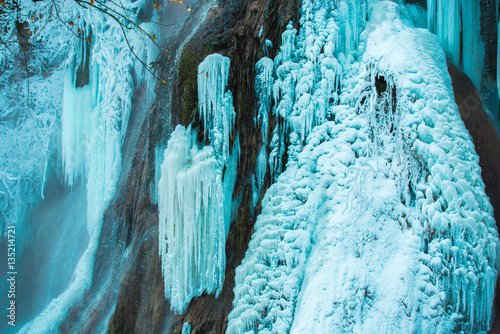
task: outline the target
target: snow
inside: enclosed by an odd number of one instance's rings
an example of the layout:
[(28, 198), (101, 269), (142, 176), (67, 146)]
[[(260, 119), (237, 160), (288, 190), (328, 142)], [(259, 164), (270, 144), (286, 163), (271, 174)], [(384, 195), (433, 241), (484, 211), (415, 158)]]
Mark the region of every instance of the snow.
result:
[(169, 139), (161, 167), (158, 189), (159, 233), (159, 254), (161, 259), (165, 290), (165, 296), (170, 302), (172, 310), (178, 314), (184, 312), (192, 299), (204, 293), (219, 295), (223, 285), (226, 261), (225, 246), (230, 224), (234, 214), (231, 210), (233, 201), (233, 191), (236, 179), (240, 151), (239, 144), (239, 136), (235, 136), (231, 151), (230, 146), (231, 133), (235, 117), (231, 92), (226, 90), (230, 62), (228, 58), (218, 54), (213, 54), (206, 57), (198, 68), (198, 110), (205, 129), (206, 139), (210, 140), (210, 145), (201, 147), (196, 141), (197, 134), (191, 128), (178, 125)]
[[(283, 118), (283, 127), (273, 132), (270, 160), (276, 181), (265, 194), (245, 258), (236, 270), (233, 309), (228, 316), (228, 333), (306, 333), (329, 332), (356, 333), (448, 333), (453, 331), (484, 332), (489, 328), (494, 291), (499, 262), (499, 242), (491, 205), (485, 193), (477, 156), (471, 139), (458, 113), (444, 54), (435, 36), (426, 30), (417, 28), (418, 22), (406, 24), (410, 16), (398, 4), (388, 1), (368, 1), (369, 20), (356, 26), (367, 28), (358, 37), (344, 40), (342, 45), (328, 42), (333, 30), (325, 27), (344, 27), (350, 2), (341, 1), (336, 8), (328, 1), (311, 2), (303, 1), (300, 35), (290, 25), (283, 35), (283, 45), (274, 62), (276, 73), (273, 96), (276, 114)], [(288, 162), (282, 173), (276, 157), (288, 150)], [(351, 25), (360, 18), (353, 12), (347, 16)], [(326, 74), (329, 69), (333, 72), (329, 81)]]

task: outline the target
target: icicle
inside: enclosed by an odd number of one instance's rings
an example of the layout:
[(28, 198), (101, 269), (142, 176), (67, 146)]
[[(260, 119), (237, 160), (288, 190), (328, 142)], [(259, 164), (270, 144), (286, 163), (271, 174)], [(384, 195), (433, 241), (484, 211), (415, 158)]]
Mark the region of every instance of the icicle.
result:
[(198, 108), (200, 117), (203, 121), (205, 128), (205, 138), (210, 140), (214, 148), (217, 155), (221, 155), (226, 158), (229, 153), (229, 139), (234, 123), (236, 115), (233, 108), (231, 92), (226, 90), (230, 64), (230, 59), (219, 54), (211, 54), (204, 59), (198, 66), (198, 97), (199, 103)]
[(437, 35), (441, 44), (454, 63), (458, 65), (460, 62), (460, 41), (461, 19), (461, 4), (462, 0), (428, 0), (428, 24), (429, 30)]
[(190, 130), (179, 125), (172, 134), (165, 152), (165, 157), (161, 169), (161, 178), (159, 182), (159, 252), (162, 262), (166, 298), (170, 300), (172, 308), (178, 315), (185, 310), (191, 299), (205, 292), (219, 294), (224, 280), (226, 231), (224, 219), (224, 195), (220, 165), (215, 157), (213, 148), (209, 146), (200, 149), (192, 142), (195, 138)]
[(268, 39), (266, 39), (264, 44), (263, 49), (264, 53), (268, 56), (273, 46), (273, 43)]
[(85, 169), (88, 145), (92, 137), (94, 129), (97, 127), (96, 120), (99, 116), (97, 110), (95, 110), (97, 103), (98, 88), (96, 72), (91, 69), (89, 84), (82, 87), (76, 88), (75, 83), (76, 78), (73, 69), (77, 67), (73, 56), (73, 61), (69, 65), (65, 82), (63, 102), (62, 121), (62, 160), (66, 184), (71, 187), (77, 179), (85, 176)]
[(198, 78), (199, 114), (205, 127), (206, 139), (210, 139), (210, 146), (199, 149), (190, 128), (186, 129), (179, 125), (172, 134), (165, 151), (158, 188), (159, 232), (159, 250), (165, 287), (165, 297), (170, 300), (172, 309), (177, 313), (183, 313), (191, 299), (204, 293), (214, 293), (217, 297), (222, 288), (226, 263), (225, 252), (225, 245), (231, 219), (232, 197), (239, 157), (239, 137), (234, 141), (232, 153), (229, 152), (230, 136), (236, 115), (234, 111), (231, 92), (226, 90), (230, 60), (218, 54), (213, 54), (206, 57), (198, 68)]
[(183, 325), (182, 329), (181, 334), (190, 334), (191, 332), (191, 325), (187, 322), (186, 321)]
[[(428, 10), (428, 27), (430, 31), (436, 34), (440, 43), (447, 54), (451, 59), (455, 65), (460, 66), (463, 62), (463, 70), (471, 79), (477, 87), (480, 87), (484, 53), (484, 47), (480, 30), (480, 0), (427, 0)], [(463, 34), (463, 43), (462, 50), (460, 46), (461, 36), (461, 31)]]
[(267, 57), (264, 57), (258, 61), (255, 67), (257, 72), (255, 84), (256, 95), (259, 101), (259, 107), (257, 115), (258, 125), (260, 126), (263, 145), (257, 159), (256, 169), (257, 193), (262, 187), (267, 166), (267, 156), (266, 151), (268, 135), (268, 120), (271, 107), (272, 88), (274, 80), (273, 77), (273, 68), (274, 64), (272, 60)]
[[(480, 23), (481, 19), (480, 4), (480, 0), (462, 0), (462, 15), (463, 47), (463, 70), (471, 79), (478, 89), (481, 87), (481, 77), (484, 60), (484, 43), (480, 32), (481, 28)], [(458, 38), (455, 44), (459, 44), (460, 39)]]

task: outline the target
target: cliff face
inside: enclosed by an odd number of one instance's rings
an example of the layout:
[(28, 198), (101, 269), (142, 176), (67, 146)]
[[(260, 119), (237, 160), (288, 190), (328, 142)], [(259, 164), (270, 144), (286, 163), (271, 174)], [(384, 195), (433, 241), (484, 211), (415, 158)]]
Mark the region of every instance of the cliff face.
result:
[[(194, 22), (189, 19), (176, 38), (171, 38), (168, 42), (170, 53), (157, 60), (161, 77), (169, 78), (167, 85), (157, 85), (156, 100), (143, 121), (132, 113), (129, 129), (140, 128), (137, 138), (129, 132), (121, 153), (132, 156), (129, 168), (125, 168), (120, 181), (118, 194), (106, 212), (95, 265), (93, 285), (86, 297), (85, 302), (72, 312), (61, 328), (62, 332), (96, 332), (105, 330), (111, 333), (180, 333), (184, 322), (188, 320), (194, 333), (222, 333), (227, 325), (227, 317), (233, 300), (234, 270), (244, 256), (253, 228), (253, 221), (261, 208), (252, 209), (252, 177), (258, 151), (263, 145), (253, 120), (258, 105), (254, 90), (255, 74), (254, 64), (265, 54), (263, 48), (266, 38), (274, 44), (268, 55), (274, 57), (281, 43), (281, 33), (290, 21), (298, 23), (298, 5), (296, 1), (246, 0), (228, 0), (211, 9), (196, 33), (184, 44)], [(231, 58), (228, 87), (233, 94), (233, 102), (237, 116), (233, 137), (239, 131), (241, 153), (236, 184), (233, 198), (239, 198), (236, 219), (232, 222), (226, 246), (227, 264), (224, 285), (217, 300), (213, 295), (204, 295), (192, 301), (184, 314), (176, 315), (171, 312), (169, 303), (165, 300), (158, 248), (158, 211), (152, 193), (155, 180), (155, 147), (164, 144), (177, 124), (187, 125), (192, 122), (202, 136), (203, 130), (197, 114), (197, 87), (196, 76), (198, 64), (208, 55), (216, 52)], [(261, 197), (270, 184), (270, 178), (267, 174)], [(138, 89), (135, 94), (137, 100), (141, 100), (144, 90)], [(270, 132), (274, 121), (270, 120)]]
[[(184, 322), (189, 322), (193, 333), (223, 333), (227, 326), (227, 316), (232, 307), (235, 269), (241, 262), (253, 231), (253, 224), (261, 206), (252, 209), (252, 175), (262, 143), (260, 133), (253, 120), (258, 107), (254, 88), (255, 76), (255, 63), (263, 56), (265, 39), (271, 40), (273, 46), (269, 53), (271, 59), (277, 54), (281, 41), (281, 34), (290, 20), (298, 28), (298, 2), (281, 0), (226, 0), (210, 10), (199, 30), (184, 44), (190, 29), (189, 19), (178, 37), (168, 41), (171, 53), (157, 60), (163, 78), (169, 78), (168, 85), (157, 85), (155, 102), (144, 119), (131, 117), (129, 128), (141, 129), (137, 134), (127, 133), (127, 140), (122, 153), (131, 157), (129, 168), (125, 169), (120, 181), (118, 194), (106, 212), (94, 272), (94, 282), (83, 304), (73, 311), (62, 328), (62, 332), (95, 332), (106, 331), (112, 333), (180, 333)], [(239, 199), (236, 218), (232, 223), (226, 246), (227, 262), (224, 285), (218, 299), (213, 295), (205, 295), (193, 300), (182, 316), (171, 313), (169, 302), (165, 301), (160, 260), (158, 254), (158, 209), (152, 194), (155, 180), (155, 150), (158, 145), (163, 145), (177, 124), (187, 125), (191, 123), (199, 129), (200, 139), (204, 134), (197, 112), (197, 65), (208, 55), (215, 52), (231, 58), (228, 88), (233, 94), (233, 102), (237, 116), (233, 136), (239, 133), (241, 153), (233, 199)], [(500, 141), (481, 104), (478, 93), (471, 80), (450, 63), (449, 70), (453, 83), (456, 101), (466, 126), (471, 134), (478, 154), (486, 189), (496, 212), (500, 212)], [(260, 197), (261, 199), (272, 181), (268, 172)], [(135, 95), (139, 101), (144, 90), (138, 89)], [(269, 130), (271, 134), (276, 121), (271, 119)]]

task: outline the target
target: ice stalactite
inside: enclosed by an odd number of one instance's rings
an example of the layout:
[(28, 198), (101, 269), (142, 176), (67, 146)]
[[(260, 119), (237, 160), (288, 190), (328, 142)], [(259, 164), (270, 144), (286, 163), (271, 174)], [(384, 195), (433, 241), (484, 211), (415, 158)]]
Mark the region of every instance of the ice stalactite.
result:
[[(85, 169), (87, 156), (87, 147), (92, 135), (93, 130), (97, 128), (98, 115), (93, 112), (97, 104), (98, 86), (98, 78), (95, 70), (89, 71), (89, 83), (81, 87), (76, 87), (76, 82), (77, 72), (79, 65), (78, 60), (82, 60), (82, 66), (86, 57), (80, 54), (76, 52), (70, 56), (69, 70), (67, 72), (64, 89), (62, 121), (62, 161), (65, 174), (65, 182), (71, 188), (79, 178), (82, 182), (86, 175)], [(83, 56), (83, 60), (78, 58)]]
[(88, 196), (88, 228), (89, 236), (94, 235), (94, 230), (101, 220), (104, 210), (114, 194), (121, 168), (121, 147), (126, 131), (131, 108), (131, 101), (134, 84), (134, 80), (130, 71), (133, 63), (131, 59), (126, 58), (121, 61), (112, 63), (106, 56), (118, 56), (113, 54), (109, 55), (95, 54), (93, 58), (93, 63), (89, 65), (89, 83), (81, 87), (76, 87), (77, 81), (75, 63), (70, 63), (69, 72), (65, 85), (62, 120), (62, 153), (66, 182), (70, 187), (79, 178), (86, 179)]
[[(367, 1), (341, 1), (334, 3), (322, 3), (314, 4), (309, 1), (305, 1), (302, 6), (301, 28), (299, 35), (290, 23), (282, 36), (282, 44), (279, 53), (274, 61), (276, 76), (273, 89), (273, 99), (275, 103), (274, 113), (278, 119), (278, 124), (274, 130), (271, 140), (269, 162), (271, 169), (271, 176), (275, 179), (283, 169), (282, 161), (287, 145), (285, 141), (290, 131), (295, 132), (303, 141), (314, 126), (323, 123), (331, 112), (331, 108), (338, 104), (338, 92), (342, 79), (342, 70), (341, 63), (353, 61), (350, 53), (357, 52), (359, 41), (359, 34), (364, 28), (367, 12)], [(316, 76), (320, 76), (319, 83)]]
[(199, 114), (205, 127), (206, 139), (210, 140), (212, 146), (217, 154), (226, 157), (229, 155), (229, 140), (235, 119), (235, 114), (232, 102), (232, 96), (231, 92), (226, 90), (230, 64), (230, 59), (219, 54), (211, 54), (204, 59), (198, 66), (198, 74), (197, 78), (198, 82)]
[(481, 19), (480, 0), (463, 0), (461, 9), (462, 15), (463, 51), (462, 49), (463, 59), (463, 71), (469, 76), (479, 90), (481, 86), (481, 77), (484, 64), (484, 43), (481, 34), (481, 27), (480, 25)]
[[(277, 113), (289, 128), (289, 133), (280, 133), (275, 138), (287, 135), (288, 165), (265, 195), (245, 258), (236, 270), (233, 309), (228, 316), (228, 333), (311, 333), (329, 331), (348, 333), (410, 332), (447, 333), (459, 329), (470, 333), (488, 330), (499, 262), (499, 242), (491, 205), (485, 193), (474, 147), (456, 106), (443, 52), (432, 33), (404, 24), (398, 4), (388, 1), (370, 2), (370, 18), (356, 48), (350, 56), (317, 43), (329, 35), (322, 30), (332, 16), (332, 26), (342, 26), (343, 17), (328, 3), (317, 2), (312, 8), (307, 0), (303, 3), (300, 34), (295, 37), (291, 26), (283, 35), (283, 46), (275, 61), (276, 73), (274, 96)], [(308, 110), (304, 99), (315, 101), (312, 120), (303, 113)], [(329, 78), (325, 64), (335, 64)]]
[(465, 73), (471, 78), (476, 87), (480, 87), (484, 56), (484, 45), (482, 37), (480, 33), (481, 28), (480, 25), (481, 14), (480, 9), (480, 0), (427, 0), (428, 26), (429, 30), (437, 35), (439, 41), (443, 48), (454, 64), (462, 68)]
[(256, 74), (255, 88), (258, 101), (258, 110), (256, 118), (256, 122), (260, 129), (261, 130), (262, 146), (257, 158), (256, 169), (255, 173), (256, 179), (256, 189), (255, 194), (260, 194), (267, 168), (267, 161), (268, 159), (266, 151), (267, 147), (269, 124), (269, 115), (271, 111), (272, 95), (272, 89), (274, 80), (273, 73), (273, 69), (274, 65), (272, 60), (268, 57), (264, 57), (258, 61), (255, 67), (257, 75)]
[(446, 52), (448, 52), (454, 64), (460, 65), (460, 33), (462, 28), (461, 19), (461, 4), (462, 0), (452, 0), (448, 1), (436, 0), (428, 0), (428, 28), (437, 35), (441, 45)]
[(160, 244), (159, 249), (162, 259), (166, 298), (170, 300), (173, 310), (181, 314), (187, 307), (191, 299), (204, 293), (219, 293), (224, 279), (225, 259), (225, 246), (224, 197), (222, 183), (222, 174), (212, 146), (208, 146), (198, 149), (190, 129), (178, 126), (171, 136), (166, 151), (159, 184)]
[[(104, 212), (115, 194), (122, 166), (121, 148), (125, 135), (131, 110), (132, 96), (135, 84), (142, 81), (146, 73), (144, 67), (140, 66), (129, 48), (149, 61), (154, 55), (141, 33), (137, 30), (131, 31), (126, 39), (123, 35), (120, 26), (110, 16), (94, 11), (88, 11), (80, 14), (83, 20), (92, 24), (87, 30), (92, 32), (92, 46), (82, 47), (82, 41), (78, 40), (74, 48), (83, 51), (75, 52), (70, 56), (64, 90), (62, 118), (62, 158), (66, 184), (70, 187), (80, 179), (87, 185), (87, 228), (90, 242), (75, 268), (74, 277), (67, 289), (59, 297), (55, 298), (39, 316), (22, 328), (21, 332), (42, 333), (53, 331), (65, 318), (69, 310), (83, 298), (85, 291), (89, 289), (92, 283), (94, 262), (102, 226)], [(120, 6), (132, 11), (138, 10), (143, 3), (139, 1), (134, 3), (124, 2)], [(151, 24), (142, 24), (140, 29), (151, 30)]]
[(186, 321), (183, 325), (181, 334), (190, 334), (191, 332), (191, 325), (187, 322)]
[(226, 264), (225, 245), (231, 219), (232, 196), (239, 157), (239, 138), (235, 138), (231, 151), (230, 142), (235, 116), (231, 92), (226, 90), (230, 60), (216, 53), (205, 58), (198, 68), (198, 77), (199, 111), (210, 145), (202, 147), (196, 141), (196, 133), (179, 125), (172, 134), (165, 151), (158, 188), (159, 232), (159, 250), (165, 287), (165, 296), (170, 302), (173, 311), (180, 314), (187, 308), (191, 299), (205, 293), (218, 295), (222, 289)]

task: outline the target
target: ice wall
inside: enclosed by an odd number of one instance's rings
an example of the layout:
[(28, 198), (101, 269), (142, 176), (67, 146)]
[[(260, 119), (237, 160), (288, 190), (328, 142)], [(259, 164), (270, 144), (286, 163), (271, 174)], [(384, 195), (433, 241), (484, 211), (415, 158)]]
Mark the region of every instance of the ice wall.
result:
[(369, 18), (359, 38), (359, 47), (344, 55), (345, 45), (329, 48), (327, 35), (333, 31), (322, 27), (343, 25), (345, 17), (338, 14), (341, 3), (334, 7), (329, 1), (302, 4), (299, 36), (295, 36), (291, 27), (283, 34), (283, 46), (275, 61), (274, 97), (277, 114), (289, 128), (275, 136), (288, 153), (288, 164), (281, 174), (275, 169), (276, 182), (266, 193), (245, 258), (236, 270), (233, 309), (229, 315), (227, 333), (315, 333), (319, 332), (366, 333), (448, 333), (453, 331), (484, 332), (489, 328), (495, 284), (498, 270), (499, 242), (491, 205), (485, 194), (474, 146), (457, 110), (443, 52), (433, 35), (401, 17), (402, 7), (391, 1), (369, 2)]
[(198, 68), (198, 89), (199, 101), (198, 110), (205, 129), (206, 138), (211, 142), (209, 146), (199, 145), (196, 141), (196, 132), (179, 125), (172, 134), (165, 151), (158, 188), (159, 234), (159, 249), (165, 286), (165, 297), (170, 301), (172, 310), (179, 314), (185, 311), (191, 299), (205, 293), (218, 295), (223, 286), (226, 260), (225, 245), (231, 219), (232, 197), (239, 156), (239, 139), (235, 137), (232, 150), (230, 150), (231, 133), (236, 115), (232, 103), (231, 91), (226, 91), (230, 62), (228, 58), (218, 54), (214, 54), (206, 57)]
[[(68, 73), (65, 81), (62, 116), (62, 143), (61, 151), (66, 183), (70, 187), (76, 182), (86, 183), (87, 195), (87, 229), (90, 243), (77, 264), (73, 278), (66, 291), (52, 301), (40, 315), (21, 329), (21, 333), (43, 333), (55, 330), (67, 315), (69, 310), (83, 298), (85, 292), (92, 285), (94, 258), (98, 247), (104, 212), (114, 196), (121, 169), (121, 148), (127, 128), (131, 107), (132, 94), (136, 83), (141, 83), (145, 74), (145, 68), (137, 61), (130, 48), (148, 64), (153, 53), (148, 53), (149, 45), (141, 32), (136, 29), (129, 30), (125, 38), (121, 27), (113, 18), (98, 11), (86, 10), (80, 13), (78, 6), (67, 8), (75, 11), (87, 24), (81, 27), (92, 36), (91, 44), (83, 51), (75, 51), (69, 55)], [(121, 2), (121, 9), (136, 13), (144, 2)], [(75, 73), (81, 63), (88, 66), (88, 84)], [(81, 40), (77, 38), (73, 50), (82, 50)], [(152, 29), (152, 25), (144, 24), (140, 28), (147, 32)], [(90, 52), (88, 58), (86, 52)]]
[(476, 87), (481, 88), (481, 79), (484, 57), (484, 45), (480, 30), (481, 13), (480, 8), (480, 0), (427, 0), (428, 22), (428, 27), (430, 31), (436, 34), (444, 50), (451, 59), (455, 65), (461, 67), (466, 74), (471, 78)]

